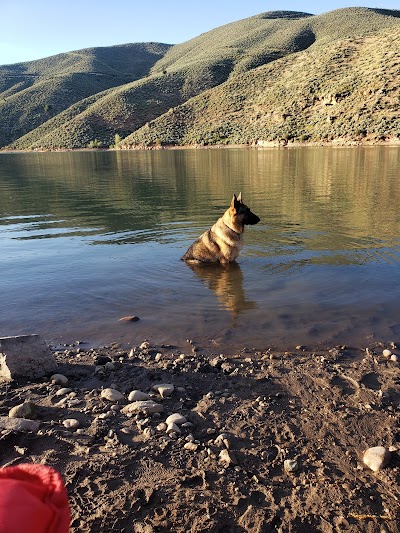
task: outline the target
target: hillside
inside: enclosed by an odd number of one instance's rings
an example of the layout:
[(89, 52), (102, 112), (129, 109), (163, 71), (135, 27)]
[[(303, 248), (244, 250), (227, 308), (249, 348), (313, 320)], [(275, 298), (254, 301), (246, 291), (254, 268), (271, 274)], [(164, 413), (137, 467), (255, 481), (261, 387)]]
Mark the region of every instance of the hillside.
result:
[[(50, 149), (87, 147), (92, 140), (107, 147), (122, 138), (117, 148), (146, 147), (165, 145), (262, 144), (293, 141), (328, 142), (372, 142), (400, 138), (400, 94), (396, 81), (400, 73), (400, 64), (396, 56), (400, 43), (400, 11), (362, 8), (345, 8), (316, 16), (306, 13), (268, 12), (220, 27), (179, 45), (141, 44), (101, 49), (103, 57), (94, 49), (57, 56), (36, 62), (0, 67), (0, 110), (3, 119), (0, 128), (0, 145), (15, 149)], [(16, 76), (23, 71), (25, 81)], [(11, 70), (16, 77), (11, 85)]]
[(0, 147), (10, 143), (65, 110), (75, 103), (112, 87), (116, 87), (141, 78), (147, 75), (151, 68), (165, 53), (171, 45), (156, 43), (137, 43), (110, 47), (86, 49), (62, 54), (31, 62), (0, 66)]

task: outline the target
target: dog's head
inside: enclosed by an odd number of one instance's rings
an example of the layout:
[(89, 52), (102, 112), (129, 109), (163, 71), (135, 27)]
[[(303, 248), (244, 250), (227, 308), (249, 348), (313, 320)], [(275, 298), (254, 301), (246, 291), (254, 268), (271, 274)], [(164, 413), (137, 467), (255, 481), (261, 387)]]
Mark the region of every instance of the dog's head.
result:
[(233, 196), (229, 210), (230, 215), (235, 226), (252, 225), (257, 224), (261, 219), (251, 211), (243, 202), (241, 193), (236, 197), (235, 193)]

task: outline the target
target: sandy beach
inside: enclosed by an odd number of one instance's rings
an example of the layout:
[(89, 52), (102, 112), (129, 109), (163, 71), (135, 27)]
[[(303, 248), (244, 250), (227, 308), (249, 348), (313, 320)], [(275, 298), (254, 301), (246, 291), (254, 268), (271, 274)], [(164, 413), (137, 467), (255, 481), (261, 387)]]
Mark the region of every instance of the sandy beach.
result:
[[(49, 376), (31, 381), (24, 380), (5, 382), (1, 385), (1, 415), (5, 418), (13, 407), (29, 402), (34, 406), (32, 417), (38, 422), (36, 431), (24, 432), (3, 429), (1, 433), (2, 466), (31, 462), (52, 465), (63, 475), (68, 491), (72, 517), (71, 532), (253, 532), (395, 532), (399, 531), (400, 434), (399, 429), (400, 371), (396, 345), (386, 346), (376, 343), (368, 347), (337, 346), (321, 350), (299, 345), (286, 352), (267, 347), (263, 352), (243, 351), (233, 356), (206, 353), (189, 341), (184, 351), (168, 346), (154, 346), (146, 341), (139, 346), (127, 349), (118, 345), (90, 349), (81, 344), (53, 347), (59, 373), (67, 379), (51, 381)], [(390, 455), (389, 463), (375, 472), (363, 463), (364, 450), (377, 446), (384, 446)]]

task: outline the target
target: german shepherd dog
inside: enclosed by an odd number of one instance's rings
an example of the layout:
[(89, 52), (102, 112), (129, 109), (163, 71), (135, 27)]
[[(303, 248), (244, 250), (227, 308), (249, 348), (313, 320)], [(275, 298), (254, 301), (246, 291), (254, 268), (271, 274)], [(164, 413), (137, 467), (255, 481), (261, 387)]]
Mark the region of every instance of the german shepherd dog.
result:
[(188, 249), (181, 259), (187, 262), (204, 263), (216, 263), (227, 264), (235, 261), (241, 251), (243, 244), (243, 234), (245, 225), (255, 225), (261, 220), (243, 203), (241, 193), (237, 197), (234, 193), (230, 206), (223, 215), (213, 226), (199, 237)]

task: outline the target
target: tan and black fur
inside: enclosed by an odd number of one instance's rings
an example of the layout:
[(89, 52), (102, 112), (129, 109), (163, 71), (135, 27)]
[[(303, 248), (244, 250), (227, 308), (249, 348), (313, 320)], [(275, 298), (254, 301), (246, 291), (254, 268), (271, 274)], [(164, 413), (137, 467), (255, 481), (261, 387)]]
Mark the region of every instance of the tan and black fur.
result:
[(256, 224), (261, 220), (242, 202), (241, 192), (237, 198), (234, 194), (230, 206), (223, 215), (211, 228), (200, 236), (189, 248), (181, 259), (188, 262), (207, 263), (216, 263), (227, 264), (235, 261), (239, 254), (243, 246), (243, 234), (245, 225), (252, 225)]

